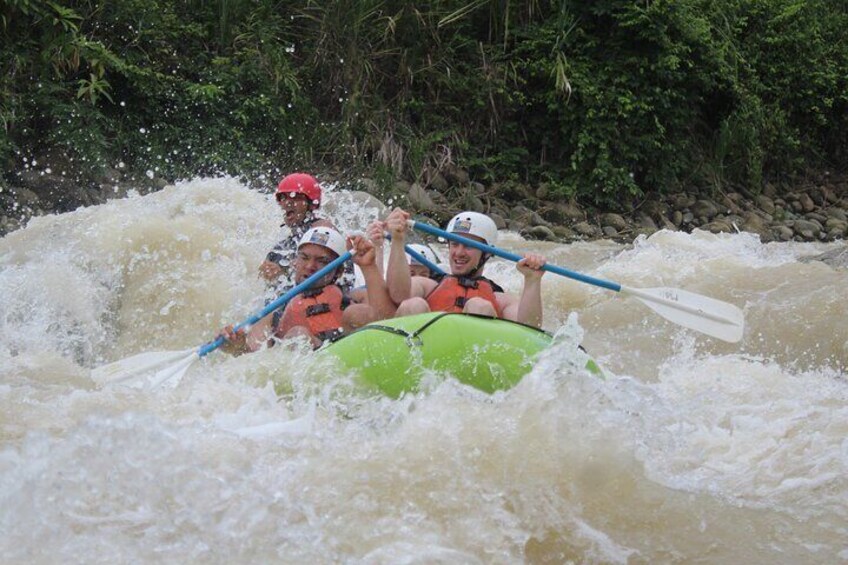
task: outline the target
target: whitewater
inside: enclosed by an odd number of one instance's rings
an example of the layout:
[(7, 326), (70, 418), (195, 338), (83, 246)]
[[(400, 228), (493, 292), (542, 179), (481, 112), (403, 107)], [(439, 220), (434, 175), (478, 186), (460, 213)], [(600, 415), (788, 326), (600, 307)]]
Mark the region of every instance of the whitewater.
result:
[[(153, 389), (95, 385), (90, 369), (141, 352), (199, 347), (226, 324), (241, 321), (262, 306), (264, 288), (256, 268), (279, 235), (281, 218), (273, 198), (228, 177), (180, 182), (161, 191), (31, 220), (27, 226), (0, 239), (0, 562), (7, 563), (550, 563), (848, 563), (848, 270), (813, 259), (845, 243), (761, 243), (755, 235), (661, 232), (626, 245), (605, 240), (567, 244), (530, 241), (503, 231), (498, 245), (513, 252), (540, 251), (555, 265), (636, 288), (677, 287), (735, 304), (745, 312), (746, 331), (740, 344), (721, 342), (669, 323), (634, 299), (550, 274), (543, 278), (545, 329), (557, 335), (555, 343), (516, 388), (489, 396), (443, 375), (431, 375), (421, 392), (393, 400), (359, 386), (355, 378), (317, 360), (307, 347), (273, 348), (236, 359), (218, 351), (197, 362), (177, 384)], [(326, 204), (342, 231), (361, 229), (382, 210), (341, 190), (329, 190)], [(492, 259), (486, 273), (510, 291), (520, 291), (521, 278), (511, 263)], [(590, 374), (578, 343), (603, 367), (604, 379)]]

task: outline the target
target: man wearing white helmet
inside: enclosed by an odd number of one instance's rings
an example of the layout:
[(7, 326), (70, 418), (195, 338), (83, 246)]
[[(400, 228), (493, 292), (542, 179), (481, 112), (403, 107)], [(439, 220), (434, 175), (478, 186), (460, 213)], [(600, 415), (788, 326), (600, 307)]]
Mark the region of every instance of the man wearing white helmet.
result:
[(299, 284), (330, 263), (350, 248), (354, 251), (353, 260), (360, 268), (365, 279), (368, 304), (353, 304), (337, 283), (343, 269), (339, 268), (290, 301), (284, 310), (270, 314), (252, 326), (248, 332), (232, 332), (232, 326), (227, 326), (222, 333), (230, 343), (224, 346), (225, 351), (236, 354), (257, 350), (264, 346), (271, 337), (281, 339), (304, 335), (309, 337), (316, 347), (325, 341), (370, 322), (393, 316), (394, 306), (388, 294), (382, 274), (376, 264), (374, 247), (368, 239), (359, 234), (347, 240), (333, 228), (317, 227), (307, 231), (299, 242), (293, 264), (295, 282)]
[[(421, 263), (407, 251), (406, 255), (410, 273), (410, 276), (416, 276), (432, 278), (440, 274), (432, 271), (427, 265)], [(417, 253), (432, 265), (438, 265), (440, 260), (433, 250), (429, 246), (422, 244), (416, 244), (412, 243), (405, 246), (409, 249)]]
[[(461, 312), (500, 317), (538, 327), (542, 324), (541, 282), (545, 257), (528, 252), (516, 266), (525, 278), (521, 297), (506, 294), (500, 286), (483, 276), (483, 269), (490, 256), (477, 249), (450, 241), (449, 252), (450, 273), (437, 280), (410, 276), (406, 263), (404, 248), (410, 214), (396, 207), (385, 221), (392, 236), (391, 249), (387, 271), (387, 283), (390, 296), (398, 306), (397, 316), (433, 311)], [(491, 245), (497, 243), (497, 228), (490, 217), (476, 212), (462, 212), (452, 218), (447, 227), (448, 231)]]

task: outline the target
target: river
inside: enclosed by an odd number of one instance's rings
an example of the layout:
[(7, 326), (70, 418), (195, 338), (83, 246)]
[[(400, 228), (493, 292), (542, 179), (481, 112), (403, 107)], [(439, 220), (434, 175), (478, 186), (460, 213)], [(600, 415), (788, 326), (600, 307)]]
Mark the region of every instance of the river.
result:
[[(0, 240), (0, 557), (2, 563), (263, 563), (831, 563), (848, 561), (848, 270), (806, 259), (843, 244), (762, 243), (753, 235), (661, 232), (627, 246), (607, 241), (561, 244), (524, 241), (516, 234), (502, 231), (500, 245), (512, 251), (540, 250), (553, 264), (638, 288), (677, 287), (735, 304), (745, 311), (746, 331), (740, 344), (724, 343), (669, 323), (632, 298), (548, 274), (544, 277), (545, 327), (559, 339), (517, 387), (489, 396), (446, 379), (432, 379), (426, 391), (395, 400), (363, 391), (346, 375), (327, 374), (306, 350), (278, 348), (236, 358), (217, 352), (195, 364), (177, 385), (150, 389), (94, 385), (90, 368), (144, 351), (185, 349), (205, 343), (224, 324), (239, 321), (261, 306), (256, 268), (277, 235), (280, 217), (272, 198), (225, 178), (191, 180), (151, 194), (37, 219)], [(486, 273), (514, 292), (522, 283), (512, 264), (493, 259)], [(341, 205), (337, 223), (347, 229), (363, 226), (375, 210)], [(586, 373), (578, 342), (604, 367), (604, 379)], [(331, 192), (326, 199), (344, 202), (344, 192)]]

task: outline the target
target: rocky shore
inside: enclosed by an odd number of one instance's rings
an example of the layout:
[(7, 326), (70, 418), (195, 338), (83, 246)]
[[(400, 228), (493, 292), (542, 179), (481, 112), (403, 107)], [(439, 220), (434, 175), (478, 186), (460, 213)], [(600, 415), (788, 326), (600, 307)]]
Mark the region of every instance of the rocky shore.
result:
[[(685, 192), (670, 193), (636, 202), (627, 213), (604, 211), (559, 197), (545, 183), (535, 186), (514, 182), (497, 183), (487, 186), (470, 179), (468, 173), (461, 168), (449, 166), (425, 177), (424, 183), (399, 182), (388, 192), (367, 178), (345, 187), (365, 191), (385, 201), (392, 200), (437, 223), (444, 223), (457, 209), (469, 209), (490, 214), (501, 228), (508, 228), (532, 239), (567, 242), (605, 238), (625, 243), (662, 229), (690, 232), (696, 228), (716, 233), (750, 232), (758, 235), (762, 241), (844, 241), (848, 236), (848, 176), (823, 175), (790, 187), (766, 184), (759, 195), (744, 191), (718, 192), (710, 196)], [(126, 196), (131, 190), (145, 193), (162, 189), (168, 182), (154, 177), (128, 178), (118, 170), (111, 170), (92, 182), (82, 184), (49, 170), (31, 169), (16, 175), (14, 185), (0, 180), (0, 236), (21, 227), (34, 215), (64, 212)]]
[(429, 179), (426, 187), (416, 183), (399, 182), (395, 187), (395, 195), (405, 199), (409, 208), (438, 222), (444, 222), (459, 208), (489, 213), (500, 227), (517, 231), (529, 238), (564, 242), (605, 238), (621, 242), (631, 242), (639, 235), (649, 235), (661, 229), (690, 232), (695, 228), (717, 233), (749, 232), (757, 234), (764, 243), (774, 241), (836, 241), (848, 238), (848, 177), (824, 177), (789, 187), (777, 187), (767, 183), (760, 195), (741, 191), (720, 193), (709, 197), (692, 193), (678, 192), (645, 199), (635, 204), (628, 213), (604, 211), (581, 205), (573, 200), (556, 199), (546, 184), (532, 186), (519, 183), (503, 183), (487, 186), (469, 180), (467, 173), (459, 169), (448, 168)]

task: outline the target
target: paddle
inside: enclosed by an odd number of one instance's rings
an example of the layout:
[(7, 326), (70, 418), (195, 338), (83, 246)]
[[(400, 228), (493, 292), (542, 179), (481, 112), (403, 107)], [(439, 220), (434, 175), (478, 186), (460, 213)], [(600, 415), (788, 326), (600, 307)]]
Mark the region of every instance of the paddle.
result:
[[(179, 380), (193, 362), (220, 347), (226, 340), (222, 335), (199, 348), (179, 351), (148, 352), (136, 355), (92, 370), (91, 378), (100, 385), (121, 383), (134, 379), (141, 381), (150, 379), (151, 387), (156, 387), (171, 379)], [(253, 325), (269, 314), (285, 306), (290, 300), (339, 267), (352, 256), (350, 252), (346, 252), (247, 319), (234, 327), (234, 331)]]
[[(545, 264), (543, 270), (582, 282), (635, 297), (661, 316), (676, 324), (734, 344), (741, 339), (744, 329), (744, 317), (742, 311), (734, 305), (711, 298), (679, 289), (669, 288), (658, 288), (638, 289), (624, 286), (617, 283), (589, 276), (557, 266)], [(420, 222), (409, 220), (409, 225), (415, 229), (439, 237), (445, 238), (499, 257), (513, 261), (521, 261), (521, 256), (482, 243)]]
[[(445, 273), (438, 265), (433, 263), (421, 254), (416, 251), (408, 244), (404, 246), (404, 250), (420, 264), (428, 268), (430, 271), (440, 275)], [(388, 241), (391, 241), (391, 235), (386, 232), (385, 237)]]

